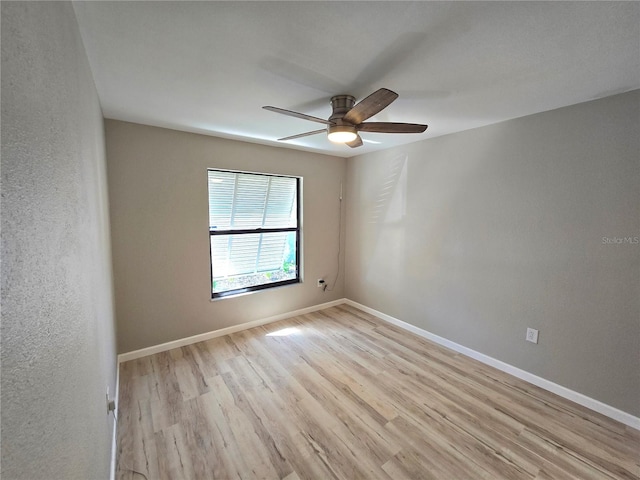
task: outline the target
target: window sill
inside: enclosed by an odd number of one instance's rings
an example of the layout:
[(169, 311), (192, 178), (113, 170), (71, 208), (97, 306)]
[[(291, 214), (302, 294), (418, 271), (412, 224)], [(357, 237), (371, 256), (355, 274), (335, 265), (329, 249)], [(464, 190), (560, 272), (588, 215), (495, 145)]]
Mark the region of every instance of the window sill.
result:
[(248, 295), (259, 293), (263, 293), (284, 288), (296, 286), (300, 285), (304, 282), (301, 279), (296, 282), (265, 288), (247, 291), (243, 291), (236, 293), (231, 293), (227, 295), (215, 297), (210, 299), (211, 302), (216, 302), (228, 299), (236, 298)]

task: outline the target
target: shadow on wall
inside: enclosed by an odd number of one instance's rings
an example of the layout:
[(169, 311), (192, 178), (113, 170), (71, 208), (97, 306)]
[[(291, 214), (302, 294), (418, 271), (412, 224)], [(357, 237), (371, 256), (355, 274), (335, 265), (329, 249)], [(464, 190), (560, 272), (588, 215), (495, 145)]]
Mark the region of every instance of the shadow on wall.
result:
[[(405, 152), (385, 160), (371, 187), (373, 191), (366, 204), (367, 210), (363, 212), (364, 239), (361, 252), (364, 269), (365, 286), (372, 298), (378, 298), (383, 302), (395, 299), (394, 305), (402, 305), (403, 311), (416, 301), (401, 302), (404, 295), (411, 297), (422, 291), (427, 296), (437, 295), (442, 276), (463, 275), (470, 251), (481, 246), (484, 241), (476, 237), (483, 232), (475, 222), (484, 222), (480, 217), (470, 222), (467, 216), (471, 209), (481, 216), (486, 205), (477, 205), (475, 185), (487, 169), (487, 163), (491, 163), (491, 146), (499, 139), (492, 137), (478, 142), (473, 156), (453, 157), (444, 154), (451, 151), (446, 138), (431, 143), (428, 149), (421, 147), (419, 156)], [(464, 292), (449, 290), (456, 287), (456, 282), (450, 282), (446, 297), (456, 297), (455, 303), (461, 306), (465, 303)], [(500, 185), (491, 185), (490, 189), (500, 190)]]
[(369, 231), (369, 238), (375, 239), (372, 250), (364, 257), (369, 259), (367, 271), (365, 273), (366, 283), (383, 292), (389, 283), (398, 284), (404, 274), (406, 252), (404, 247), (406, 230), (405, 219), (407, 211), (407, 179), (408, 155), (404, 154), (394, 158), (388, 165), (377, 187), (377, 191), (369, 207), (367, 227)]

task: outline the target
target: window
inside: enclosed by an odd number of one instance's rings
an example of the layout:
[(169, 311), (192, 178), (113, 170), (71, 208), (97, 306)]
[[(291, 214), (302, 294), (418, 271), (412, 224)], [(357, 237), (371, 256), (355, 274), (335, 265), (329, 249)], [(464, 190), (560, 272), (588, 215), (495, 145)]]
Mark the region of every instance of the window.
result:
[(295, 177), (216, 170), (208, 170), (210, 251), (211, 259), (212, 298), (216, 298), (299, 282), (300, 278), (300, 212), (299, 192), (301, 179)]

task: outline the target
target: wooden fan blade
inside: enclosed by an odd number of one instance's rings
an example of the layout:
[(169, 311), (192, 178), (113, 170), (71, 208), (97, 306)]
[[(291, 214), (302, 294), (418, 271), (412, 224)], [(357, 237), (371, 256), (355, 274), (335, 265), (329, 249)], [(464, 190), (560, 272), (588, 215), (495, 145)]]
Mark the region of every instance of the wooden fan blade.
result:
[(349, 147), (354, 148), (356, 148), (363, 145), (363, 142), (360, 136), (358, 135), (356, 139), (350, 142), (346, 143)]
[(289, 116), (307, 120), (329, 125), (333, 125), (333, 123), (323, 119), (316, 117), (296, 112), (276, 107), (270, 106), (262, 106), (263, 109)]
[(398, 94), (386, 88), (381, 88), (357, 104), (343, 116), (343, 121), (344, 120), (355, 125), (359, 124), (381, 111), (394, 101), (398, 96)]
[(356, 130), (366, 132), (387, 133), (422, 133), (427, 129), (428, 125), (407, 123), (385, 122), (367, 122), (356, 125)]
[(325, 133), (328, 131), (325, 129), (321, 129), (319, 130), (313, 131), (299, 134), (291, 136), (278, 139), (278, 141), (285, 141), (294, 139), (304, 137), (321, 133)]

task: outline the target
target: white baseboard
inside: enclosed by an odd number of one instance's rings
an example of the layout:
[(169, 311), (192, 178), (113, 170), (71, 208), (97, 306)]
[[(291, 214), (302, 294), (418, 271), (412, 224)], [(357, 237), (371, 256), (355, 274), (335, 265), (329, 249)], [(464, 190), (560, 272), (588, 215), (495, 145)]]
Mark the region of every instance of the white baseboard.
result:
[(501, 361), (451, 341), (371, 308), (348, 299), (345, 299), (344, 303), (369, 313), (383, 320), (457, 352), (465, 355), (537, 386), (622, 423), (633, 428), (640, 430), (640, 419), (630, 414), (562, 386)]
[(153, 346), (129, 352), (118, 355), (118, 362), (120, 363), (154, 354), (218, 337), (270, 323), (292, 317), (309, 313), (341, 304), (345, 303), (346, 299), (339, 299), (337, 300), (289, 312), (228, 327), (176, 340)]

